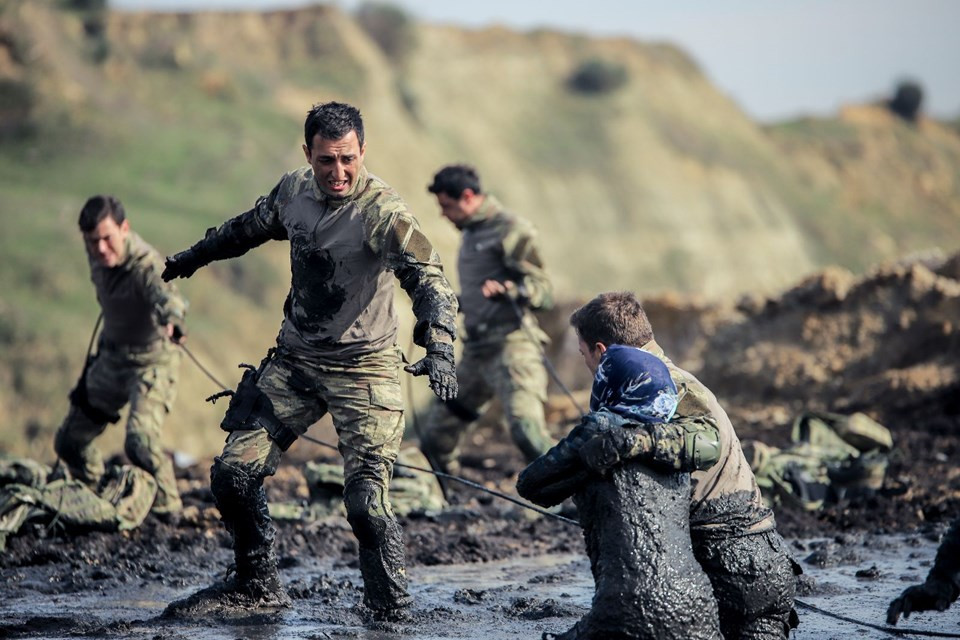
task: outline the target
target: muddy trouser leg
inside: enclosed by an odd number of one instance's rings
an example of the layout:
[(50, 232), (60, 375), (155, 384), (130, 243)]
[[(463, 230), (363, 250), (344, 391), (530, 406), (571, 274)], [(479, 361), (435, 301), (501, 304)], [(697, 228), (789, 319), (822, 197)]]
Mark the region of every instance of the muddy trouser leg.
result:
[(134, 464), (152, 474), (157, 482), (157, 496), (151, 511), (155, 513), (165, 513), (179, 511), (183, 505), (177, 489), (172, 460), (165, 452), (161, 442), (161, 427), (171, 408), (176, 396), (176, 378), (180, 357), (179, 352), (169, 352), (169, 357), (157, 364), (149, 366), (140, 372), (132, 399), (125, 442), (125, 453)]
[(72, 476), (94, 486), (99, 481), (105, 470), (102, 455), (92, 443), (105, 430), (111, 419), (116, 419), (116, 414), (128, 402), (131, 373), (126, 366), (126, 360), (102, 348), (87, 369), (85, 378), (78, 381), (78, 386), (83, 385), (84, 406), (72, 400), (68, 414), (56, 433), (54, 447), (57, 454), (67, 467)]
[[(245, 412), (232, 402), (223, 421), (225, 428), (235, 428), (228, 437), (223, 451), (211, 469), (211, 488), (225, 526), (233, 537), (238, 585), (255, 597), (265, 597), (278, 594), (283, 598), (283, 591), (279, 578), (274, 547), (275, 527), (269, 515), (263, 483), (264, 478), (275, 474), (283, 451), (263, 428), (258, 427), (258, 412)], [(292, 370), (281, 358), (274, 358), (264, 364), (256, 384), (266, 408), (258, 402), (258, 408), (274, 417), (296, 433), (302, 433), (325, 413), (325, 404), (316, 395), (291, 387)]]
[(493, 390), (486, 380), (486, 370), (489, 359), (478, 355), (467, 348), (457, 367), (457, 374), (459, 390), (457, 398), (446, 403), (434, 400), (428, 413), (422, 432), (422, 441), (419, 446), (431, 463), (440, 466), (443, 471), (458, 473), (459, 467), (460, 444), (463, 437), (485, 409), (493, 394)]
[(695, 555), (710, 579), (719, 607), (721, 630), (726, 640), (779, 640), (787, 638), (796, 618), (793, 608), (796, 582), (794, 567), (783, 539), (774, 529), (767, 532), (728, 538), (702, 538), (695, 533), (693, 538)]
[(493, 374), (498, 396), (501, 400), (511, 437), (529, 464), (556, 444), (547, 431), (543, 405), (546, 400), (547, 376), (539, 346), (529, 340), (505, 342)]
[(326, 401), (339, 437), (339, 449), (344, 460), (344, 499), (348, 520), (359, 544), (359, 565), (364, 584), (364, 604), (373, 610), (387, 611), (409, 606), (411, 599), (407, 587), (402, 531), (391, 506), (388, 489), (394, 462), (398, 454), (404, 427), (402, 398), (398, 375), (400, 360), (398, 349), (387, 350), (359, 358), (352, 366), (341, 371), (326, 371), (322, 377)]
[(248, 431), (237, 431), (230, 434), (222, 454), (216, 459), (211, 471), (211, 488), (224, 525), (232, 535), (238, 585), (252, 596), (260, 598), (282, 591), (274, 549), (275, 527), (269, 516), (263, 480), (267, 476), (274, 474), (279, 463), (281, 450), (263, 429)]

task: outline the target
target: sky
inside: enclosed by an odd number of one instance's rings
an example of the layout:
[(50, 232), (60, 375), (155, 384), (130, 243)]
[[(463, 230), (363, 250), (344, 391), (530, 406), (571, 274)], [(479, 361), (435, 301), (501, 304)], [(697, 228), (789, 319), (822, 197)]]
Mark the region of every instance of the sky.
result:
[[(900, 80), (917, 80), (924, 89), (924, 110), (933, 116), (952, 119), (960, 116), (960, 0), (482, 0), (393, 0), (389, 3), (400, 6), (423, 21), (477, 27), (499, 24), (523, 30), (546, 27), (587, 34), (629, 36), (645, 41), (664, 41), (676, 44), (692, 55), (714, 84), (757, 120), (768, 122), (808, 115), (829, 117), (842, 105), (879, 99), (891, 94)], [(306, 0), (108, 0), (116, 9), (193, 10), (273, 9), (306, 5)], [(363, 0), (337, 0), (329, 3), (352, 11)]]

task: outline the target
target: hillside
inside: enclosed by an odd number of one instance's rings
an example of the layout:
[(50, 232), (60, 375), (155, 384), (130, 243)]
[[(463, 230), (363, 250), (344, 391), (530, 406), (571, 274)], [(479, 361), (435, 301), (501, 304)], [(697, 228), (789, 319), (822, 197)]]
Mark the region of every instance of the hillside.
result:
[[(749, 291), (769, 293), (820, 266), (832, 263), (854, 268), (937, 244), (950, 251), (960, 246), (960, 137), (955, 129), (925, 121), (917, 128), (877, 115), (759, 127), (708, 82), (692, 60), (674, 46), (543, 31), (520, 33), (498, 28), (471, 31), (445, 26), (414, 24), (407, 54), (388, 56), (350, 14), (325, 6), (261, 13), (105, 14), (101, 23), (43, 0), (12, 0), (0, 6), (0, 115), (0, 193), (5, 232), (0, 240), (0, 417), (9, 427), (0, 432), (0, 451), (28, 452), (49, 459), (49, 438), (63, 414), (97, 312), (74, 219), (86, 196), (110, 191), (124, 200), (136, 228), (163, 252), (177, 251), (269, 189), (282, 172), (301, 163), (302, 116), (313, 102), (337, 98), (360, 105), (367, 123), (368, 166), (402, 192), (448, 264), (454, 261), (457, 238), (423, 188), (436, 168), (451, 161), (477, 164), (490, 190), (538, 225), (561, 299), (582, 298), (602, 289), (628, 288), (647, 293), (675, 290), (719, 299)], [(287, 277), (285, 246), (278, 244), (203, 272), (182, 286), (191, 300), (192, 348), (222, 377), (234, 376), (236, 362), (258, 360), (275, 338)], [(172, 422), (178, 449), (198, 454), (215, 449), (222, 435), (215, 427), (223, 408), (204, 405), (199, 399), (216, 389), (188, 363)], [(619, 64), (627, 77), (623, 86), (598, 96), (572, 92), (566, 82), (571, 72), (590, 59)]]

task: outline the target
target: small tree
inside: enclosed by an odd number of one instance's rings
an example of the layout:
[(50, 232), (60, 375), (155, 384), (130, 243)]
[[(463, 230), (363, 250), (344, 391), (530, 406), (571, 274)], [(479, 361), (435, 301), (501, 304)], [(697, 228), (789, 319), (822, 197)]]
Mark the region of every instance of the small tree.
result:
[(579, 93), (599, 95), (612, 92), (624, 85), (628, 78), (627, 70), (623, 65), (597, 58), (593, 58), (582, 62), (579, 66), (567, 79), (567, 86), (572, 90)]
[(916, 123), (922, 103), (923, 97), (923, 93), (922, 89), (918, 83), (911, 81), (903, 81), (898, 85), (894, 95), (887, 103), (888, 108), (892, 112), (906, 121), (912, 123)]

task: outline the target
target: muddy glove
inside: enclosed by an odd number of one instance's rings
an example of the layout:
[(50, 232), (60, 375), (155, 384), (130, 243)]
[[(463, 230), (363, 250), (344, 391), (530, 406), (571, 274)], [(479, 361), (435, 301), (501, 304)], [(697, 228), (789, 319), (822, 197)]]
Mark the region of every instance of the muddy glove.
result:
[(887, 614), (887, 624), (896, 625), (901, 613), (906, 620), (912, 612), (933, 610), (940, 611), (945, 611), (958, 596), (958, 588), (952, 581), (939, 579), (934, 577), (929, 577), (924, 583), (907, 588), (897, 599), (893, 600), (889, 606)]
[(162, 279), (167, 282), (177, 278), (188, 278), (192, 276), (196, 270), (208, 264), (208, 261), (202, 258), (195, 244), (195, 246), (165, 259), (165, 268), (161, 275)]
[(428, 344), (426, 356), (414, 364), (407, 366), (403, 369), (414, 376), (428, 375), (431, 389), (439, 399), (445, 402), (456, 398), (458, 391), (454, 358), (454, 350), (453, 345), (439, 342)]
[(584, 443), (580, 450), (580, 456), (585, 465), (594, 471), (602, 474), (620, 462), (624, 456), (631, 454), (631, 458), (639, 453), (650, 451), (652, 447), (651, 436), (645, 431), (619, 427), (600, 432)]

